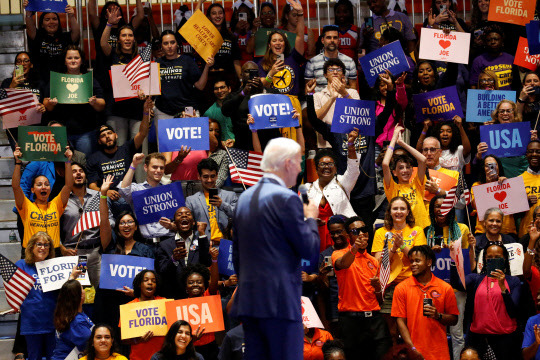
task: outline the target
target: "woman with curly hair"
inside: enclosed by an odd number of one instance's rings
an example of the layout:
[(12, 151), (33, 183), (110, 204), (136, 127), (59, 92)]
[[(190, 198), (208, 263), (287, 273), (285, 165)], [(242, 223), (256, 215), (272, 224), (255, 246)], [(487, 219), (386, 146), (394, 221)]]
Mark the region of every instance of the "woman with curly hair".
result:
[(523, 246), (524, 251), (523, 274), (529, 285), (532, 296), (535, 303), (537, 302), (537, 295), (540, 288), (540, 243), (538, 240), (540, 237), (540, 206), (537, 206), (534, 210), (533, 219), (529, 227), (528, 233), (521, 238), (520, 242)]
[(92, 330), (84, 356), (78, 360), (127, 360), (127, 358), (117, 353), (117, 344), (113, 329), (112, 327), (106, 324), (97, 324)]
[(182, 320), (178, 320), (172, 324), (166, 335), (162, 348), (152, 356), (151, 360), (167, 360), (171, 359), (182, 360), (204, 360), (201, 354), (197, 353), (195, 350), (191, 325), (186, 321)]

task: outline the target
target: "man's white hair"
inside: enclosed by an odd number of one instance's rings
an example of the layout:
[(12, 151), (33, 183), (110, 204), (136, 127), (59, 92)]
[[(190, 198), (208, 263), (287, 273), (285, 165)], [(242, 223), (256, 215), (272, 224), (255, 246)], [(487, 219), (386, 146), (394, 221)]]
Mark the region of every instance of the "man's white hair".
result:
[(426, 142), (426, 141), (431, 140), (429, 141), (434, 141), (436, 142), (438, 147), (441, 148), (441, 146), (440, 141), (435, 137), (431, 136), (426, 138), (425, 138), (423, 142), (423, 146)]
[(267, 145), (264, 151), (261, 166), (262, 170), (266, 172), (272, 172), (277, 171), (283, 167), (286, 159), (293, 159), (301, 150), (300, 145), (293, 140), (283, 137), (279, 137), (271, 140)]

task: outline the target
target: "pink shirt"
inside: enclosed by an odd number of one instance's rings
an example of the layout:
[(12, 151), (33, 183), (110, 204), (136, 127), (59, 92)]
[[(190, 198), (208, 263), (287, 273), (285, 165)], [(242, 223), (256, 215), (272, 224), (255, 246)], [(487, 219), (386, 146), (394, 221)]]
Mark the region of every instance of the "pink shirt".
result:
[[(383, 141), (391, 141), (393, 135), (394, 129), (399, 120), (395, 118), (395, 111), (390, 116), (388, 120), (383, 129), (383, 132), (377, 137), (376, 142), (382, 149), (383, 146)], [(396, 87), (396, 99), (402, 110), (406, 110), (405, 109), (408, 103), (407, 95), (405, 89), (405, 85), (401, 85)], [(384, 108), (380, 101), (376, 101), (376, 116), (379, 116), (383, 112)]]
[[(203, 159), (206, 159), (208, 156), (206, 150), (195, 150), (190, 152), (182, 162), (171, 175), (171, 180), (198, 180), (197, 164)], [(178, 151), (172, 152), (172, 160), (174, 161), (178, 155)]]

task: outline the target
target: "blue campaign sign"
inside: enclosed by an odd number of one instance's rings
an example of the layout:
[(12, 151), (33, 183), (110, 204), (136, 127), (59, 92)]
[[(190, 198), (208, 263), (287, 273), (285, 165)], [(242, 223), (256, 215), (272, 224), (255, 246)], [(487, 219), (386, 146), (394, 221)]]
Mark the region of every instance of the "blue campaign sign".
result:
[(409, 65), (405, 54), (398, 40), (393, 42), (378, 49), (364, 56), (359, 60), (369, 86), (373, 87), (379, 74), (385, 72), (385, 70), (389, 70), (394, 76), (399, 76), (401, 73), (409, 70)]
[(517, 122), (515, 123), (499, 124), (480, 126), (480, 141), (487, 143), (488, 147), (486, 154), (491, 154), (500, 157), (505, 157), (520, 156), (526, 154), (526, 148), (530, 140), (530, 122)]
[(361, 135), (368, 136), (375, 136), (375, 129), (376, 113), (375, 115), (376, 101), (370, 101), (351, 99), (337, 98), (335, 104), (335, 108), (330, 132), (347, 134), (355, 128), (358, 128)]
[(496, 109), (497, 104), (504, 99), (515, 102), (516, 98), (516, 91), (486, 90), (469, 89), (467, 93), (467, 103), (466, 118), (467, 122), (484, 122), (491, 121), (491, 112)]
[(65, 13), (65, 9), (68, 4), (66, 0), (29, 0), (28, 6), (24, 9), (27, 11), (46, 12)]
[(181, 146), (191, 147), (191, 150), (209, 150), (209, 117), (204, 117), (202, 118), (186, 118), (160, 119), (158, 122), (158, 143), (160, 152), (170, 152), (180, 150)]
[(144, 190), (138, 191), (133, 191), (132, 196), (133, 204), (139, 224), (146, 224), (159, 221), (160, 217), (172, 218), (177, 209), (185, 205), (185, 201), (182, 189), (181, 182), (174, 182), (168, 185), (158, 186)]
[(230, 276), (236, 273), (234, 267), (232, 257), (233, 248), (232, 245), (232, 241), (224, 239), (221, 239), (219, 245), (218, 265), (219, 273), (228, 276)]
[(290, 99), (287, 95), (269, 94), (262, 94), (260, 95), (252, 96), (248, 103), (250, 114), (254, 117), (255, 123), (248, 126), (252, 130), (291, 127), (295, 127), (299, 126), (299, 120), (292, 118), (293, 107)]
[(315, 252), (310, 259), (301, 259), (301, 263), (302, 271), (306, 272), (308, 274), (318, 273), (318, 270), (319, 252)]
[(528, 41), (529, 53), (531, 55), (535, 55), (540, 54), (540, 21), (536, 20), (532, 20), (526, 25), (527, 41)]
[[(450, 250), (447, 248), (443, 248), (440, 253), (436, 253), (436, 260), (435, 264), (432, 264), (432, 271), (435, 276), (449, 283), (450, 283), (450, 262), (452, 261), (450, 255)], [(469, 249), (462, 249), (463, 255), (464, 267), (464, 271), (465, 275), (469, 274), (471, 273), (469, 255)]]
[(132, 288), (133, 280), (136, 275), (141, 271), (145, 269), (154, 270), (154, 259), (149, 258), (125, 255), (115, 255), (103, 254), (101, 260), (101, 271), (99, 288), (104, 289), (113, 289), (111, 290), (121, 289), (125, 286)]

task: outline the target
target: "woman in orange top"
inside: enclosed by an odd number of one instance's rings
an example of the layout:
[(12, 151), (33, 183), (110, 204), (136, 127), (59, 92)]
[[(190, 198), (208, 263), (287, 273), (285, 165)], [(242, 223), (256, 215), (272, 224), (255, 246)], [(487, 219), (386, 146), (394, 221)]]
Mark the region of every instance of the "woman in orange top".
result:
[(322, 329), (316, 328), (307, 328), (304, 324), (304, 341), (303, 360), (324, 360), (324, 356), (322, 348), (324, 344), (327, 340), (333, 340), (332, 335), (327, 331)]

